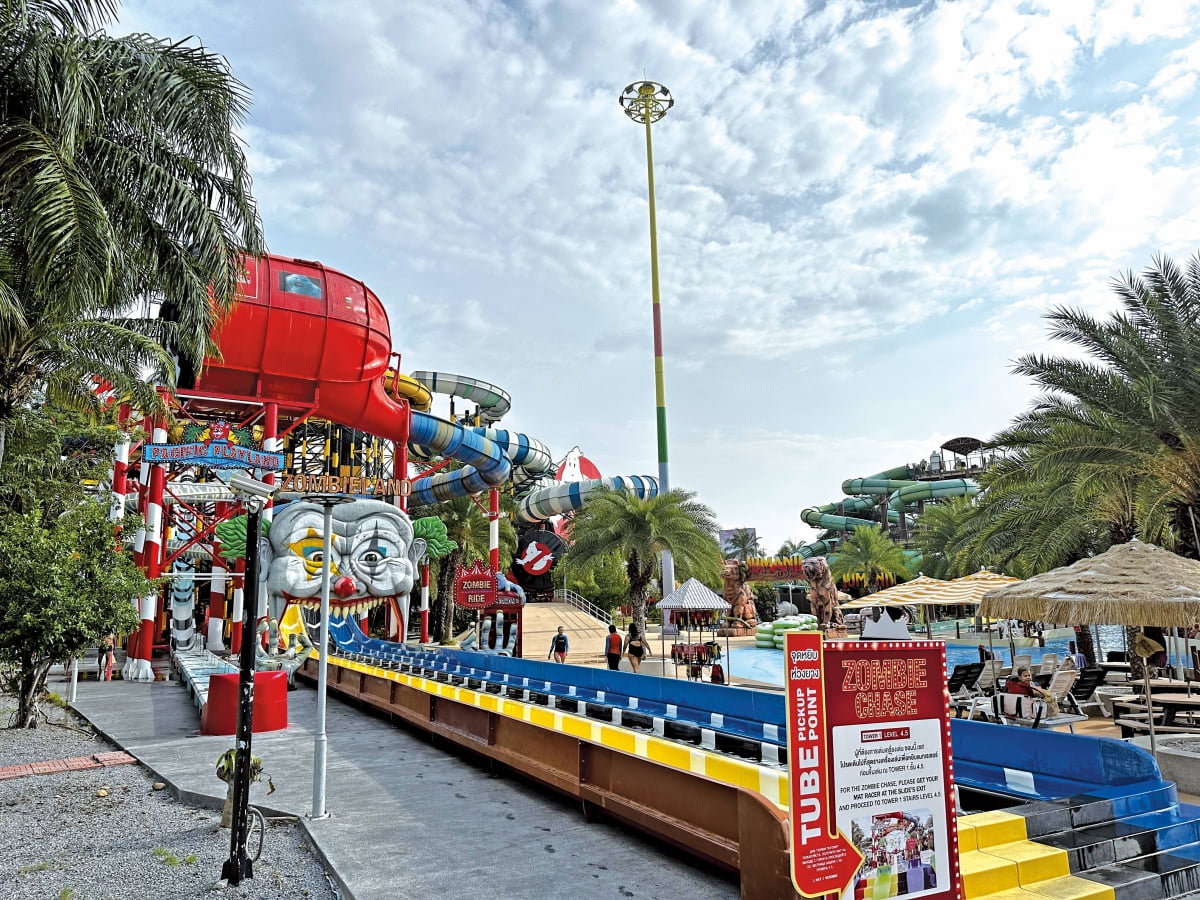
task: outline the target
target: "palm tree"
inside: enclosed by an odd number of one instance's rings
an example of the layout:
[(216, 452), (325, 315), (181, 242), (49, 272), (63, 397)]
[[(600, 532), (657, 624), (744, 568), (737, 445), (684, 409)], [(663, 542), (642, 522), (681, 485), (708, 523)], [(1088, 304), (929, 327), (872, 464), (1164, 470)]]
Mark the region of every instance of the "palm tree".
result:
[(974, 515), (966, 517), (956, 543), (978, 562), (993, 562), (1015, 575), (1035, 574), (1071, 562), (1137, 536), (1193, 557), (1200, 557), (1200, 256), (1195, 256), (1183, 271), (1166, 257), (1156, 257), (1141, 277), (1128, 273), (1112, 282), (1123, 308), (1101, 322), (1079, 310), (1059, 308), (1048, 313), (1052, 336), (1085, 351), (1082, 357), (1027, 355), (1019, 360), (1014, 371), (1032, 378), (1046, 393), (991, 442), (1009, 455), (987, 473)]
[(622, 491), (605, 491), (592, 494), (572, 523), (571, 536), (573, 543), (566, 556), (573, 568), (592, 565), (616, 551), (624, 558), (634, 622), (644, 634), (647, 592), (656, 573), (659, 553), (667, 549), (697, 578), (715, 585), (719, 578), (721, 554), (716, 538), (717, 524), (712, 509), (695, 500), (692, 492), (675, 489), (644, 501)]
[[(435, 630), (443, 643), (453, 638), (454, 594), (454, 578), (459, 566), (487, 557), (489, 550), (489, 521), (487, 515), (472, 497), (459, 497), (439, 504), (425, 506), (412, 510), (413, 517), (435, 516), (444, 522), (449, 550), (438, 560), (437, 591), (432, 618)], [(510, 559), (516, 545), (516, 536), (510, 519), (503, 517), (500, 521), (500, 557), (502, 561)]]
[[(226, 61), (202, 48), (141, 35), (116, 38), (96, 30), (116, 13), (111, 0), (10, 0), (0, 5), (0, 247), (0, 460), (7, 423), (15, 410), (39, 394), (96, 406), (91, 378), (102, 379), (147, 409), (162, 408), (151, 386), (141, 377), (172, 385), (175, 365), (164, 348), (174, 351), (184, 369), (197, 370), (213, 348), (209, 333), (234, 298), (243, 252), (261, 253), (262, 239), (241, 144), (233, 132), (246, 113), (249, 92), (230, 74)], [(143, 301), (165, 297), (163, 314), (157, 319), (129, 318)]]
[(740, 528), (734, 530), (723, 546), (725, 558), (730, 559), (736, 559), (743, 562), (750, 558), (764, 555), (762, 547), (754, 529)]
[(829, 565), (831, 574), (836, 579), (853, 575), (861, 576), (866, 583), (868, 594), (880, 590), (880, 577), (889, 576), (895, 579), (906, 579), (910, 576), (903, 550), (888, 535), (873, 527), (861, 526), (854, 529), (853, 534), (842, 543)]
[(978, 520), (974, 499), (969, 497), (958, 497), (943, 503), (927, 505), (916, 526), (915, 541), (921, 552), (921, 565), (923, 573), (931, 577), (944, 579), (962, 576), (977, 571), (987, 564), (979, 561), (968, 541), (972, 534), (970, 523)]
[(777, 557), (782, 558), (786, 558), (800, 555), (805, 545), (804, 543), (796, 542), (789, 538), (785, 540), (776, 553)]

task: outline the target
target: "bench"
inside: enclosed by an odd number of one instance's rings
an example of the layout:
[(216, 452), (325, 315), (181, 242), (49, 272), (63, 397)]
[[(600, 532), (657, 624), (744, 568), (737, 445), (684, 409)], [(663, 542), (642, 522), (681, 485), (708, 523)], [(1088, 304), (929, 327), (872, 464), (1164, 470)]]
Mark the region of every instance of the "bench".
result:
[[(1122, 738), (1129, 738), (1141, 734), (1149, 734), (1150, 727), (1147, 716), (1135, 718), (1124, 717), (1115, 720), (1114, 724), (1121, 728)], [(1156, 722), (1154, 728), (1155, 734), (1162, 733), (1200, 735), (1200, 725), (1162, 725)]]

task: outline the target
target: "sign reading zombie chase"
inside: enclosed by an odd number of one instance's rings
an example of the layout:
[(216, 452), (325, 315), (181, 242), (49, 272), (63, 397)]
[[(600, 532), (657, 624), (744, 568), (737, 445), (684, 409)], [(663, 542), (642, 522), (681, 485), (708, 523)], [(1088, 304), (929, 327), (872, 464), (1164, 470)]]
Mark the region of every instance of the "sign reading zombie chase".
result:
[(808, 898), (832, 893), (849, 900), (855, 896), (952, 897), (959, 877), (950, 757), (948, 712), (944, 692), (944, 645), (936, 642), (823, 642), (818, 633), (788, 633), (786, 645), (793, 881), (798, 891)]
[(461, 607), (480, 610), (496, 604), (496, 580), (494, 571), (480, 560), (467, 567), (458, 567), (455, 585), (455, 602)]

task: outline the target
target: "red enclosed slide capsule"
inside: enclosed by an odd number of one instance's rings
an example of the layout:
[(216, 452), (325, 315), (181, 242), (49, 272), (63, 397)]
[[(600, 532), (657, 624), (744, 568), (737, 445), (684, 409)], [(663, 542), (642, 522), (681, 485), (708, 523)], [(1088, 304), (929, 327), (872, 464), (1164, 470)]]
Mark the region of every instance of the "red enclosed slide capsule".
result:
[(290, 405), (315, 405), (314, 415), (391, 440), (407, 441), (409, 421), (407, 402), (387, 395), (383, 383), (392, 350), (389, 323), (382, 302), (363, 282), (316, 262), (271, 255), (247, 259), (239, 286), (240, 300), (215, 332), (223, 359), (208, 361), (195, 387), (208, 393), (253, 398)]

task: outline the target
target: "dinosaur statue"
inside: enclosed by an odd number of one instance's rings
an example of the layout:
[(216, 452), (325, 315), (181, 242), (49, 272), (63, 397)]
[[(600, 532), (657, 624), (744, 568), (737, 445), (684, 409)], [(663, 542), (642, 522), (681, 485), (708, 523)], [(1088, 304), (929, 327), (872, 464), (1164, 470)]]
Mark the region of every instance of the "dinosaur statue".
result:
[(810, 585), (808, 596), (812, 612), (817, 618), (819, 625), (824, 629), (831, 627), (844, 628), (845, 624), (839, 605), (839, 593), (834, 584), (826, 559), (820, 556), (807, 558), (803, 563), (803, 571)]
[(744, 563), (736, 559), (729, 559), (724, 562), (722, 571), (723, 599), (731, 606), (726, 616), (726, 625), (718, 630), (718, 636), (740, 636), (753, 634), (758, 621), (753, 591), (746, 582), (747, 568)]

